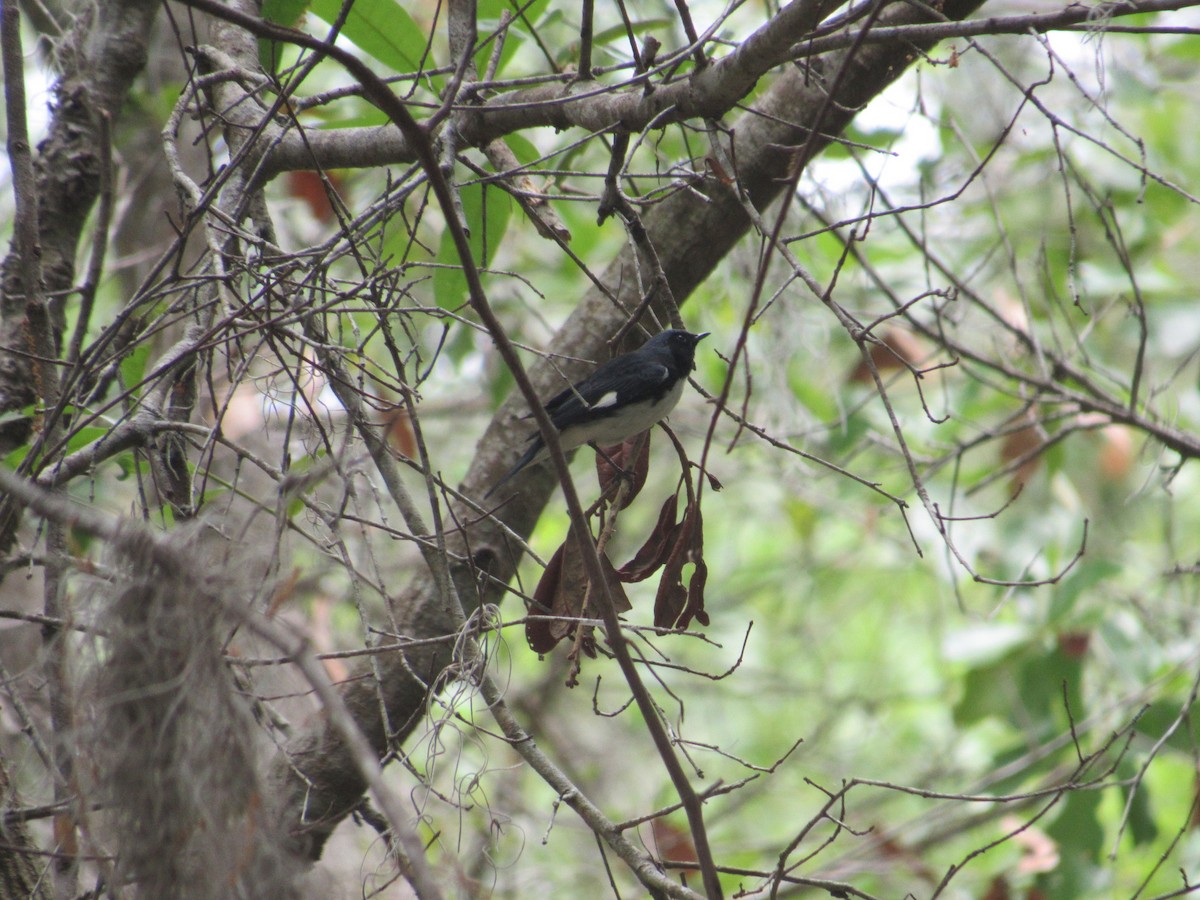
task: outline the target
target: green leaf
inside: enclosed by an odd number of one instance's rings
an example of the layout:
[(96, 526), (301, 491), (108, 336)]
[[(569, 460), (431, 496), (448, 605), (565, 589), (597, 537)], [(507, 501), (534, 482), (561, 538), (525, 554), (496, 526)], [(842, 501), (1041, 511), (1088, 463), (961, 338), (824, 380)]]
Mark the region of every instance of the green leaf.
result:
[(1137, 724), (1137, 732), (1156, 742), (1166, 734), (1168, 729), (1175, 725), (1175, 729), (1166, 741), (1166, 746), (1185, 754), (1192, 755), (1200, 744), (1200, 715), (1188, 715), (1176, 726), (1176, 721), (1180, 714), (1181, 702), (1174, 700), (1161, 700), (1150, 704), (1139, 718)]
[(150, 347), (148, 343), (140, 343), (120, 361), (120, 371), (123, 384), (127, 388), (131, 388), (141, 383), (145, 373), (145, 368), (150, 352)]
[(3, 460), (3, 466), (7, 469), (15, 470), (23, 463), (31, 447), (27, 444), (16, 448), (5, 456)]
[(115, 477), (117, 481), (125, 481), (136, 472), (135, 462), (133, 453), (128, 451), (116, 455), (111, 459), (120, 469), (120, 474)]
[(539, 159), (542, 155), (535, 145), (526, 137), (518, 133), (513, 133), (506, 136), (504, 140), (521, 164), (529, 164)]
[[(341, 35), (351, 41), (365, 53), (398, 72), (415, 72), (422, 68), (423, 59), (427, 68), (433, 65), (432, 60), (426, 57), (426, 42), (424, 34), (404, 8), (393, 0), (355, 0), (341, 31)], [(339, 16), (342, 6), (341, 0), (313, 0), (311, 11), (326, 22), (332, 24)]]
[(109, 433), (109, 427), (89, 426), (80, 429), (73, 433), (71, 435), (67, 442), (67, 452), (70, 453), (80, 449), (100, 439)]
[[(478, 49), (475, 55), (475, 62), (481, 77), (487, 70), (496, 45), (495, 33), (499, 28), (502, 21), (498, 18), (486, 18), (480, 15), (478, 29), (479, 38)], [(506, 71), (508, 66), (521, 50), (526, 38), (518, 28), (511, 25), (506, 32), (501, 54), (496, 66), (495, 72), (498, 77)], [(494, 35), (488, 40), (489, 35)]]
[(832, 396), (823, 382), (813, 378), (808, 366), (799, 361), (788, 367), (788, 381), (798, 401), (804, 405), (817, 420), (828, 421), (835, 420), (839, 412), (836, 398)]
[[(594, 37), (594, 45), (601, 45), (617, 41), (625, 41), (628, 31), (623, 23), (597, 32)], [(633, 34), (641, 34), (654, 30), (668, 30), (672, 25), (671, 21), (664, 18), (653, 18), (633, 23), (632, 28)]]
[[(474, 183), (460, 189), (464, 219), (470, 231), (469, 240), (472, 256), (477, 266), (482, 268), (488, 265), (504, 236), (511, 211), (511, 201), (501, 190)], [(448, 309), (457, 308), (467, 301), (466, 282), (460, 267), (461, 263), (451, 232), (447, 228), (442, 234), (437, 260), (441, 267), (434, 271), (434, 297), (439, 306)]]
[(1058, 728), (1067, 723), (1067, 709), (1063, 703), (1069, 704), (1070, 716), (1076, 721), (1080, 721), (1085, 715), (1082, 687), (1082, 660), (1066, 655), (1058, 646), (1053, 651), (1034, 654), (1022, 666), (1018, 676), (1019, 692), (1024, 714), (1034, 721)]
[(327, 120), (320, 124), (323, 129), (359, 128), (372, 127), (388, 124), (390, 120), (386, 114), (374, 107), (355, 107), (356, 114), (346, 118)]
[[(860, 410), (846, 417), (841, 427), (830, 430), (827, 435), (828, 447), (826, 452), (835, 458), (858, 447), (864, 435), (869, 431), (871, 423), (868, 415)], [(821, 402), (820, 398), (824, 392), (819, 388), (804, 392), (805, 396), (801, 397), (798, 391), (798, 397), (807, 404), (811, 403), (816, 405)], [(821, 417), (827, 421), (833, 418), (832, 416)], [(832, 402), (826, 394), (826, 402)]]
[[(1136, 847), (1151, 844), (1159, 837), (1160, 830), (1154, 818), (1151, 806), (1151, 794), (1149, 780), (1143, 779), (1138, 785), (1130, 803), (1129, 798), (1129, 787), (1124, 788), (1121, 793), (1123, 803), (1129, 803), (1129, 833)], [(1125, 784), (1133, 784), (1139, 767), (1127, 756), (1122, 759), (1118, 769), (1118, 776)]]
[(267, 21), (290, 27), (296, 24), (308, 7), (308, 0), (263, 0), (261, 8), (261, 15)]
[(1048, 618), (1051, 623), (1058, 623), (1071, 612), (1080, 596), (1086, 591), (1122, 572), (1122, 567), (1110, 559), (1089, 556), (1082, 560), (1070, 577), (1053, 588), (1053, 597)]
[(493, 407), (498, 407), (507, 397), (509, 393), (515, 386), (515, 378), (507, 367), (502, 367), (491, 380), (489, 394)]
[(971, 669), (964, 679), (962, 696), (954, 706), (952, 713), (955, 724), (961, 727), (972, 725), (993, 716), (1003, 720), (1011, 719), (1013, 700), (1011, 689), (1015, 667), (1011, 659), (997, 664)]
[[(308, 0), (264, 0), (261, 9), (262, 17), (267, 21), (290, 27), (295, 25), (308, 8)], [(283, 46), (277, 42), (259, 38), (258, 45), (260, 63), (271, 72), (276, 70)]]
[(943, 641), (942, 652), (945, 659), (954, 662), (961, 662), (976, 666), (994, 663), (1007, 655), (1015, 648), (1030, 641), (1030, 631), (1024, 624), (997, 622), (973, 624), (949, 633)]
[(0, 427), (8, 425), (17, 422), (27, 420), (32, 418), (34, 413), (32, 405), (22, 410), (10, 410), (0, 414)]
[(1077, 855), (1098, 863), (1104, 851), (1104, 831), (1097, 814), (1103, 796), (1097, 791), (1073, 791), (1064, 799), (1062, 812), (1047, 829), (1047, 833), (1060, 844), (1064, 854)]

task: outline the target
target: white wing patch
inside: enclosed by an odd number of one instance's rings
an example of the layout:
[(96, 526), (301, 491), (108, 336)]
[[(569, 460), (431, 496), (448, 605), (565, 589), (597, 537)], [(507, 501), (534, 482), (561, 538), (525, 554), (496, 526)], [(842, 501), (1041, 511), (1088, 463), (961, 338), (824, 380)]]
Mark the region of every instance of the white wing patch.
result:
[(594, 410), (603, 409), (614, 405), (618, 401), (617, 392), (611, 391), (604, 394), (589, 406), (589, 409)]

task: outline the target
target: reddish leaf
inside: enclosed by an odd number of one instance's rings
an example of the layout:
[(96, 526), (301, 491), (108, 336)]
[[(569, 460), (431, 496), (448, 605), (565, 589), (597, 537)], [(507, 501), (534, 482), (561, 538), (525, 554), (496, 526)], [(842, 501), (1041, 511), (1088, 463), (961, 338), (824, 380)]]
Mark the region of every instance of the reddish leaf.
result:
[(688, 551), (688, 559), (696, 565), (688, 585), (687, 603), (675, 626), (684, 629), (694, 618), (703, 625), (709, 625), (709, 618), (704, 609), (704, 588), (706, 584), (708, 571), (707, 566), (703, 559), (703, 535), (702, 512), (697, 505), (689, 509), (690, 518), (694, 521), (688, 533), (690, 540)]
[(268, 604), (266, 614), (269, 618), (273, 617), (283, 605), (290, 602), (295, 598), (296, 588), (300, 580), (300, 569), (294, 568), (290, 576), (275, 588), (273, 595)]
[(1039, 423), (1037, 407), (1033, 407), (1023, 417), (1029, 424), (1008, 434), (1001, 445), (1000, 455), (1003, 462), (1010, 463), (1019, 459), (1024, 459), (1013, 472), (1012, 485), (1013, 489), (1020, 489), (1035, 475), (1041, 463), (1041, 451), (1046, 445), (1044, 433)]
[[(704, 609), (703, 593), (707, 578), (707, 567), (703, 560), (703, 529), (701, 512), (697, 505), (692, 504), (686, 509), (683, 520), (676, 529), (656, 596), (654, 619), (655, 626), (662, 628), (684, 628), (694, 619), (706, 626), (710, 621)], [(689, 563), (695, 564), (695, 568), (685, 587), (682, 570)]]
[[(606, 554), (602, 552), (599, 557), (602, 568), (616, 612), (620, 614), (630, 611), (632, 607), (617, 572)], [(594, 591), (592, 595), (594, 599), (589, 605), (589, 614), (593, 614), (598, 609), (599, 597)]]
[(694, 507), (690, 505), (685, 511), (683, 520), (674, 531), (656, 597), (654, 612), (654, 623), (656, 627), (669, 628), (673, 627), (686, 606), (687, 590), (683, 583), (682, 569), (689, 561), (689, 552), (695, 520), (693, 513)]
[(672, 628), (680, 612), (685, 607), (687, 596), (687, 589), (683, 587), (681, 573), (668, 564), (660, 582), (655, 601), (654, 622), (655, 626), (661, 628)]
[(693, 618), (702, 625), (706, 626), (710, 624), (710, 619), (704, 608), (704, 589), (708, 575), (706, 563), (700, 558), (696, 563), (696, 567), (688, 585), (686, 605), (677, 623), (677, 627), (686, 628)]
[(63, 812), (55, 815), (52, 820), (54, 837), (57, 847), (60, 852), (72, 854), (78, 853), (77, 826), (73, 816), (68, 812)]
[(654, 818), (650, 824), (655, 847), (660, 862), (666, 864), (670, 862), (695, 864), (698, 860), (694, 844), (690, 834), (663, 818)]
[[(304, 201), (308, 206), (311, 213), (319, 222), (328, 223), (335, 219), (335, 211), (326, 188), (326, 184), (318, 172), (307, 170), (294, 170), (287, 173), (287, 190), (291, 195)], [(332, 190), (340, 191), (340, 179), (335, 174), (327, 172), (326, 177)]]
[[(918, 339), (905, 329), (891, 328), (879, 336), (879, 343), (873, 342), (869, 345), (868, 353), (878, 372), (883, 376), (892, 371), (905, 369), (907, 364), (915, 366), (927, 354)], [(865, 360), (860, 360), (847, 379), (851, 382), (868, 384), (873, 382), (873, 377)]]
[(1090, 632), (1084, 630), (1060, 632), (1057, 636), (1057, 641), (1060, 651), (1069, 659), (1076, 660), (1084, 658), (1087, 654), (1090, 642)]
[[(582, 613), (582, 606), (587, 589), (588, 582), (586, 570), (576, 541), (569, 535), (563, 545), (562, 569), (552, 604), (552, 615), (562, 617), (579, 617)], [(550, 632), (556, 643), (573, 632), (576, 623), (560, 620), (549, 622)]]
[(728, 185), (732, 184), (733, 180), (721, 164), (715, 157), (710, 155), (705, 158), (706, 165), (713, 176), (723, 184)]
[(1101, 429), (1100, 436), (1103, 442), (1097, 460), (1100, 473), (1109, 481), (1120, 481), (1130, 474), (1136, 460), (1136, 452), (1133, 430), (1126, 426), (1113, 424)]
[[(536, 615), (553, 615), (553, 605), (555, 597), (559, 594), (559, 583), (562, 571), (562, 561), (565, 544), (557, 549), (544, 570), (533, 595), (535, 606), (528, 611)], [(539, 620), (526, 623), (526, 638), (530, 648), (540, 655), (549, 652), (560, 639), (551, 635), (550, 627), (552, 622)]]
[(703, 532), (702, 515), (700, 507), (694, 504), (687, 511), (688, 517), (693, 521), (689, 530), (691, 561), (699, 562), (703, 553)]
[(617, 497), (623, 477), (630, 477), (631, 483), (625, 494), (619, 509), (627, 507), (644, 487), (648, 472), (650, 440), (650, 430), (627, 439), (620, 444), (602, 448), (602, 452), (596, 454), (596, 469), (602, 496)]
[[(531, 649), (540, 654), (548, 653), (562, 639), (574, 633), (579, 623), (569, 620), (596, 616), (599, 603), (598, 592), (604, 589), (601, 585), (591, 585), (587, 571), (575, 540), (569, 537), (553, 555), (534, 593), (534, 599), (539, 606), (530, 612), (562, 618), (551, 621), (530, 621), (526, 627), (526, 637)], [(599, 560), (618, 614), (626, 612), (632, 608), (612, 564), (602, 553)], [(585, 597), (589, 601), (584, 609)]]
[(401, 406), (395, 406), (385, 414), (385, 439), (392, 450), (410, 459), (416, 460), (419, 454), (415, 434), (408, 409)]
[(649, 577), (664, 564), (670, 551), (675, 542), (678, 526), (676, 525), (677, 495), (672, 495), (663, 504), (656, 524), (650, 536), (633, 558), (618, 570), (617, 575), (623, 581), (632, 583), (644, 580)]

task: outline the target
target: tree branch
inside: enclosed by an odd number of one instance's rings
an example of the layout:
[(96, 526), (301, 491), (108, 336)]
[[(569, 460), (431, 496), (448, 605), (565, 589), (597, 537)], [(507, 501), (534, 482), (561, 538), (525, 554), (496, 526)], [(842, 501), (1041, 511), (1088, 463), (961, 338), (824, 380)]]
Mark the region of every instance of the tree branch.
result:
[[(793, 158), (785, 149), (806, 144), (812, 117), (825, 100), (820, 73), (835, 71), (846, 61), (842, 54), (815, 60), (808, 73), (786, 70), (735, 128), (739, 182), (757, 208), (762, 209), (778, 195)], [(682, 303), (749, 229), (749, 219), (731, 188), (713, 177), (652, 207), (643, 218), (675, 298)], [(326, 753), (329, 745), (320, 725), (294, 739), (276, 764), (276, 775), (295, 799), (307, 799), (311, 819), (293, 826), (306, 854), (318, 857), (328, 833), (355, 805), (364, 786), (349, 765)], [(404, 654), (380, 657), (383, 684), (352, 679), (344, 693), (363, 728), (382, 729), (376, 692), (383, 691), (390, 721), (397, 724), (400, 739), (412, 731), (423, 717), (427, 687), (452, 659), (447, 650), (430, 644)], [(553, 348), (566, 358), (601, 358), (607, 350), (607, 339), (623, 325), (626, 310), (637, 306), (636, 250), (628, 247), (610, 268), (599, 287), (588, 293), (552, 341)], [(451, 536), (450, 557), (469, 560), (453, 568), (455, 584), (468, 616), (480, 604), (501, 599), (500, 585), (511, 578), (521, 551), (510, 544), (504, 528), (482, 519), (464, 533)], [(821, 150), (850, 121), (857, 110), (901, 74), (914, 55), (908, 46), (879, 45), (864, 49), (853, 60), (812, 150)], [(529, 408), (525, 393), (517, 393), (499, 409), (482, 438), (462, 489), (468, 496), (480, 496), (519, 454), (524, 429), (519, 420)], [(430, 580), (418, 578), (393, 601), (404, 634), (417, 638), (454, 632), (456, 625)], [(557, 481), (544, 467), (528, 475), (521, 493), (495, 514), (514, 534), (529, 535)], [(531, 369), (531, 381), (542, 397), (565, 378), (581, 377), (584, 364), (568, 362), (554, 367), (544, 362)], [(880, 18), (888, 26), (922, 21), (922, 13), (902, 4)], [(957, 19), (977, 8), (974, 0), (947, 3), (946, 14)], [(652, 315), (668, 321), (669, 310), (652, 304)], [(302, 770), (308, 780), (295, 777)]]
[[(103, 117), (115, 122), (133, 81), (146, 61), (146, 43), (158, 5), (154, 0), (116, 0), (90, 7), (77, 18), (74, 29), (59, 49), (65, 72), (55, 87), (56, 107), (47, 138), (41, 143), (35, 164), (38, 232), (45, 293), (52, 299), (47, 305), (55, 347), (62, 338), (65, 300), (73, 285), (75, 256), (86, 219), (99, 192)], [(22, 337), (26, 324), (26, 289), (20, 253), (9, 253), (0, 270), (0, 413), (22, 410), (33, 402), (31, 362)], [(0, 455), (24, 443), (30, 430), (27, 419), (0, 425)], [(0, 548), (11, 540), (11, 528), (0, 529)]]

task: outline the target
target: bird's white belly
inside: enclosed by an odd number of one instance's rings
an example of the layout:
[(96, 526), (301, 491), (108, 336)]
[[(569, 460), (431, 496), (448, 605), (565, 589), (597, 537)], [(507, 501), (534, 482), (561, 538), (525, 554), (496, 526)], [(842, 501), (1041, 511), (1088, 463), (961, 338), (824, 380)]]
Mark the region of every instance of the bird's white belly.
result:
[(672, 389), (656, 402), (628, 407), (619, 414), (603, 418), (596, 421), (571, 427), (561, 433), (560, 437), (564, 450), (575, 448), (592, 441), (601, 447), (617, 444), (648, 429), (668, 415), (677, 404), (687, 380), (681, 377)]

